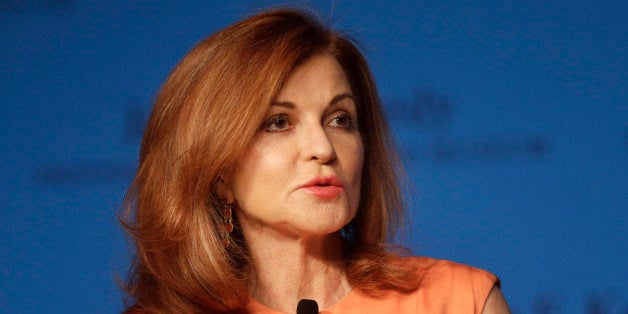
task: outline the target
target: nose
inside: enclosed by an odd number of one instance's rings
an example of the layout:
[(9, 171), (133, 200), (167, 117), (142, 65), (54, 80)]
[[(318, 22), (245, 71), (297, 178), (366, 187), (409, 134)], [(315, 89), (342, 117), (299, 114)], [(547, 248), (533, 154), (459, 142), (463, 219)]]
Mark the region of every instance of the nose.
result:
[(322, 164), (329, 163), (336, 159), (336, 153), (333, 144), (323, 126), (318, 125), (314, 127), (305, 128), (301, 136), (302, 140), (302, 155), (305, 160), (314, 160)]

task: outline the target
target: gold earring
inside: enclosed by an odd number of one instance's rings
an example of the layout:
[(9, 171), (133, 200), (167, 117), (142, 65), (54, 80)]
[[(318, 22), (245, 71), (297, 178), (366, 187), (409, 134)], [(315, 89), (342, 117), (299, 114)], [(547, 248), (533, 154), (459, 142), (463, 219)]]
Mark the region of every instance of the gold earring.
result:
[(230, 204), (226, 202), (222, 202), (222, 217), (223, 219), (221, 227), (222, 229), (220, 233), (220, 237), (223, 245), (226, 249), (230, 243), (230, 233), (233, 231), (234, 227), (232, 219), (232, 209)]

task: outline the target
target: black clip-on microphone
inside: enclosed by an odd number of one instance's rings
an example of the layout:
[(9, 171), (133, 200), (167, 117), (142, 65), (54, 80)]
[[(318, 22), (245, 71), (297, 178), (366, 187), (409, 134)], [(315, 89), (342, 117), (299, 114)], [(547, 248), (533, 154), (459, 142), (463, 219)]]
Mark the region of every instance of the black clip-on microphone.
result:
[(296, 313), (299, 314), (318, 314), (319, 310), (318, 309), (318, 305), (316, 301), (308, 299), (301, 299), (298, 303)]

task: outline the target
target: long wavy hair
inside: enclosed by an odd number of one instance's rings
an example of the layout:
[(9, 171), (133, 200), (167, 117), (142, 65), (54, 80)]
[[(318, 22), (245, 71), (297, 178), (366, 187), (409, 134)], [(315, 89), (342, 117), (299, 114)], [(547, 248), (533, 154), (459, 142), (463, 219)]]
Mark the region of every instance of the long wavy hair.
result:
[(415, 271), (412, 267), (394, 262), (395, 255), (386, 248), (401, 224), (404, 207), (399, 181), (402, 173), (373, 78), (365, 59), (351, 39), (326, 27), (310, 14), (291, 9), (274, 9), (244, 19), (208, 37), (189, 52), (175, 68), (160, 89), (143, 136), (139, 159), (139, 169), (127, 193), (119, 218), (136, 251), (127, 280), (123, 285), (127, 295), (126, 303), (149, 312), (187, 313), (209, 311), (230, 311), (242, 308), (248, 301), (244, 268), (249, 262), (249, 254), (242, 233), (238, 231), (237, 219), (230, 247), (223, 246), (220, 236), (223, 219), (216, 189), (218, 180), (228, 175), (253, 140), (284, 83), (296, 67), (315, 54), (327, 54), (335, 57), (346, 73), (355, 95), (360, 129), (365, 149), (360, 205), (354, 219), (345, 228), (345, 266), (350, 283), (369, 293), (391, 289), (407, 292), (416, 289)]

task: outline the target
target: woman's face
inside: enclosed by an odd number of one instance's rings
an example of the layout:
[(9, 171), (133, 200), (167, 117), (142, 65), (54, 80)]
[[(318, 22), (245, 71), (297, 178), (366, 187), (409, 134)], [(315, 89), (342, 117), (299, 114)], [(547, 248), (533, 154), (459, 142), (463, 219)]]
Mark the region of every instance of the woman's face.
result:
[(317, 55), (302, 64), (289, 78), (280, 92), (254, 142), (237, 165), (235, 172), (227, 184), (236, 201), (238, 218), (245, 234), (271, 231), (293, 236), (323, 235), (337, 231), (353, 218), (359, 205), (361, 178), (364, 154), (363, 143), (358, 129), (355, 99), (346, 75), (336, 60), (329, 55)]

